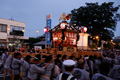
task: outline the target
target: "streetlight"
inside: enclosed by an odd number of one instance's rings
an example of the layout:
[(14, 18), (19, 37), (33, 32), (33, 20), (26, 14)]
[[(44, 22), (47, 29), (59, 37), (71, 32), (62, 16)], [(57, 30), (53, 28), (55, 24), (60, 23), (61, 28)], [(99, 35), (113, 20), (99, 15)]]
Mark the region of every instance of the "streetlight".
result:
[[(22, 32), (23, 32), (21, 36), (20, 34), (20, 37), (23, 36), (24, 36), (25, 29), (23, 27)], [(20, 40), (21, 44), (22, 47), (24, 43), (24, 40)]]
[(96, 36), (97, 44), (98, 46), (99, 40), (99, 36)]
[(91, 35), (90, 38), (93, 38)]
[[(10, 32), (10, 27), (7, 27), (7, 36), (9, 36)], [(8, 44), (10, 43), (7, 43), (7, 48), (10, 46)], [(9, 42), (9, 39), (7, 39), (7, 42)]]
[(9, 35), (10, 27), (7, 27), (7, 37)]
[(25, 31), (23, 28), (22, 32), (24, 33)]
[(39, 33), (38, 29), (36, 32), (37, 33)]
[(73, 25), (76, 26), (76, 24)]
[(96, 36), (96, 39), (99, 39), (99, 36)]
[(7, 27), (7, 30), (10, 31), (10, 27)]
[(113, 42), (113, 40), (110, 41)]

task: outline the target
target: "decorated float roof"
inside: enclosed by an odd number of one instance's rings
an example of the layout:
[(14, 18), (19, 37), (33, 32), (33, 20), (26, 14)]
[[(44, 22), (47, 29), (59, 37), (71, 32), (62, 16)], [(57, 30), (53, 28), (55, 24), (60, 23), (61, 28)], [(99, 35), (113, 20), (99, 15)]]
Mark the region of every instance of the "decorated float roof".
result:
[(78, 30), (72, 25), (66, 21), (63, 21), (60, 23), (52, 29), (52, 32), (58, 31), (62, 31), (63, 30), (61, 26), (61, 24), (65, 24), (65, 26), (64, 30), (70, 32), (78, 32)]

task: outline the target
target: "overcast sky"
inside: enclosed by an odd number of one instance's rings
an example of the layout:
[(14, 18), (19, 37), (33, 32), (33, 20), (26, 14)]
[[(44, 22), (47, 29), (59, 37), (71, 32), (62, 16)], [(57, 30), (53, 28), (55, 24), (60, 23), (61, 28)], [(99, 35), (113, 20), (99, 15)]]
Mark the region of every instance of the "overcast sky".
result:
[[(120, 0), (0, 0), (0, 18), (3, 18), (8, 19), (12, 18), (17, 21), (25, 22), (26, 24), (25, 32), (25, 36), (32, 37), (36, 37), (41, 35), (45, 32), (43, 30), (46, 25), (46, 15), (48, 14), (52, 14), (52, 28), (58, 24), (60, 22), (58, 21), (60, 16), (64, 11), (66, 14), (70, 13), (71, 10), (79, 8), (81, 6), (85, 6), (86, 1), (87, 2), (89, 3), (91, 2), (93, 3), (98, 2), (100, 4), (104, 2), (115, 2), (114, 6), (120, 5)], [(120, 36), (120, 22), (118, 22), (117, 27), (115, 32), (115, 36)], [(36, 33), (37, 30), (39, 30), (39, 33)], [(120, 10), (119, 8), (119, 12), (120, 14)]]

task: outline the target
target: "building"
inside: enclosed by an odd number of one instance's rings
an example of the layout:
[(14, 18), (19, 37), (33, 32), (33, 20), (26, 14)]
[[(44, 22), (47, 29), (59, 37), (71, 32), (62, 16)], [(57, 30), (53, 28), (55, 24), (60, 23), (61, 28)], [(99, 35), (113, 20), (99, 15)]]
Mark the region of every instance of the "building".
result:
[(120, 46), (120, 36), (118, 36), (114, 38), (113, 41), (115, 43)]
[(33, 44), (34, 46), (35, 51), (37, 49), (45, 49), (45, 34), (42, 35), (37, 37), (40, 41)]
[(28, 40), (29, 38), (28, 37), (24, 37), (24, 34), (25, 24), (26, 23), (17, 21), (6, 19), (0, 18), (0, 46), (8, 46), (6, 47), (11, 46), (13, 46), (20, 47), (24, 40)]
[(118, 36), (113, 39), (120, 39), (120, 36)]
[(34, 47), (35, 51), (37, 49), (45, 49), (45, 41), (39, 41), (41, 42), (34, 43)]

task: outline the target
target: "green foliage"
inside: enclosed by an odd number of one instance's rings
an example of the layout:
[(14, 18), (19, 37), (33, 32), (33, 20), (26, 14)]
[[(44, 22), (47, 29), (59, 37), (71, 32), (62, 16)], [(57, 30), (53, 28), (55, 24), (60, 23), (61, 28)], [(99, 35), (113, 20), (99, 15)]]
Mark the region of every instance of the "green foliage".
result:
[(33, 48), (33, 44), (40, 41), (40, 39), (38, 38), (29, 38), (29, 44), (30, 48)]
[(34, 43), (41, 41), (37, 38), (29, 38), (29, 42)]
[(93, 49), (97, 49), (97, 47), (96, 43), (91, 44), (93, 45), (89, 45), (89, 49), (90, 47), (93, 51)]
[(113, 48), (117, 49), (120, 49), (120, 47), (119, 43), (116, 43), (115, 47)]
[(106, 43), (108, 44), (103, 44), (104, 49), (112, 49), (113, 47), (112, 43), (110, 42)]
[(114, 35), (114, 31), (116, 30), (116, 25), (118, 20), (120, 20), (120, 14), (117, 13), (117, 12), (119, 8), (120, 7), (113, 7), (114, 2), (113, 4), (113, 2), (108, 2), (110, 3), (103, 3), (100, 5), (97, 3), (86, 3), (86, 6), (81, 6), (80, 8), (72, 10), (71, 13), (71, 24), (76, 24), (76, 26), (87, 26), (88, 30), (86, 31), (91, 34), (89, 35), (95, 36), (96, 36), (96, 35), (100, 37), (101, 40), (111, 40)]
[(108, 43), (107, 46), (108, 49), (111, 49), (112, 48), (112, 44), (110, 43)]

